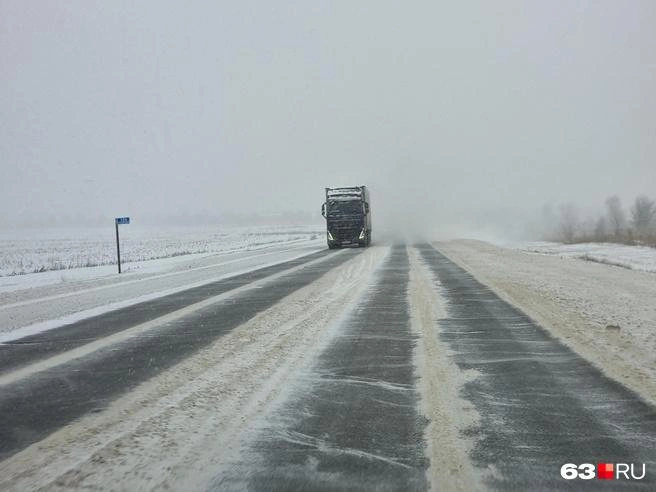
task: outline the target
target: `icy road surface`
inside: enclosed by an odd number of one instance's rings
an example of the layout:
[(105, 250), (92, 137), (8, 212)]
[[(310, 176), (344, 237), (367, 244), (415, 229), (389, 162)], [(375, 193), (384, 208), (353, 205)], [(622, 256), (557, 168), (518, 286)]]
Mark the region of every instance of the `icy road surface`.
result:
[[(222, 266), (141, 280), (126, 286), (151, 286), (159, 294), (134, 302), (114, 284), (77, 286), (70, 292), (32, 291), (26, 300), (5, 300), (0, 311), (13, 320), (0, 351), (0, 490), (140, 489), (201, 490), (477, 490), (599, 488), (599, 481), (566, 482), (559, 474), (563, 463), (620, 462), (646, 464), (647, 476), (639, 482), (614, 481), (611, 488), (656, 487), (656, 408), (637, 386), (632, 391), (602, 372), (603, 365), (577, 354), (546, 321), (544, 328), (473, 275), (478, 255), (470, 243), (465, 269), (456, 262), (458, 245), (375, 246), (365, 249), (289, 251), (286, 258), (250, 258), (250, 267), (227, 272)], [(101, 292), (126, 305), (94, 305), (93, 296)], [(47, 309), (61, 314), (60, 321), (44, 326)]]

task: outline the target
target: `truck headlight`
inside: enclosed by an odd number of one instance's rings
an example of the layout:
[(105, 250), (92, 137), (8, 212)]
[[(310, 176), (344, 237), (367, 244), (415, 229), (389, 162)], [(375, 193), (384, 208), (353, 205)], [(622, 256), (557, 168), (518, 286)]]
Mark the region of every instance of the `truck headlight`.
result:
[(330, 241), (334, 241), (334, 237), (332, 235), (330, 231), (328, 231), (327, 236), (328, 234), (328, 238)]
[(365, 229), (362, 229), (362, 230), (359, 236), (359, 239), (364, 239), (365, 237)]

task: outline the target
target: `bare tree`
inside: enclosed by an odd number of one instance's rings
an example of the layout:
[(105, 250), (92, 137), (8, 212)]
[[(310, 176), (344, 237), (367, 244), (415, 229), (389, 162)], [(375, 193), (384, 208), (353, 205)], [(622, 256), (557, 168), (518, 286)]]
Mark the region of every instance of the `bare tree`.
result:
[(594, 235), (595, 241), (600, 242), (606, 241), (608, 236), (607, 223), (607, 219), (602, 216), (597, 219), (594, 230)]
[(578, 210), (574, 204), (570, 203), (560, 206), (559, 226), (559, 230), (561, 238), (565, 243), (572, 243), (576, 238), (577, 233), (580, 227), (580, 223)]
[(645, 236), (656, 214), (656, 202), (643, 195), (637, 197), (631, 209), (632, 223), (636, 231), (639, 236)]
[(606, 203), (608, 224), (616, 240), (619, 239), (623, 231), (626, 227), (626, 215), (624, 210), (622, 207), (620, 198), (616, 195), (607, 198)]
[(544, 203), (540, 212), (540, 223), (537, 229), (539, 232), (540, 239), (555, 240), (558, 234), (557, 227), (558, 220), (552, 203)]

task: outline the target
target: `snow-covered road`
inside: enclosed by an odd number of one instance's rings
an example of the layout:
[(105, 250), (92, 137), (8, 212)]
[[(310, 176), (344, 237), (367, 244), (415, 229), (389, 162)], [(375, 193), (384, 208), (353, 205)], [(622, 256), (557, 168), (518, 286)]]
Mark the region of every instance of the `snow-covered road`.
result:
[[(245, 489), (258, 490), (314, 489), (467, 490), (520, 488), (553, 489), (568, 485), (559, 475), (562, 463), (615, 461), (647, 463), (648, 476), (639, 483), (654, 487), (656, 411), (651, 403), (604, 374), (558, 338), (562, 335), (547, 322), (541, 327), (522, 310), (534, 308), (511, 300), (481, 263), (504, 262), (505, 252), (483, 243), (400, 245), (329, 251), (308, 245), (248, 254), (150, 276), (44, 288), (16, 297), (0, 297), (5, 342), (0, 345), (0, 490), (138, 489), (205, 490)], [(615, 268), (625, 275), (642, 273)], [(47, 321), (51, 310), (59, 320)]]

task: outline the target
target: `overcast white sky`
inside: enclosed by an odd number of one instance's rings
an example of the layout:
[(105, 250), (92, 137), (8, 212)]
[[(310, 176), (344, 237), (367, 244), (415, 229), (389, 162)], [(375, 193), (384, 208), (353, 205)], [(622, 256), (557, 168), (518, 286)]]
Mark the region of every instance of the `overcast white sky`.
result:
[(369, 184), (375, 221), (390, 226), (406, 214), (435, 223), (469, 215), (483, 216), (491, 210), (539, 208), (544, 202), (574, 201), (589, 207), (618, 192), (626, 202), (638, 194), (656, 195), (656, 1), (606, 1), (290, 1), (46, 1), (0, 1), (0, 226), (28, 223), (38, 218), (140, 216), (299, 210), (319, 211), (325, 186)]

